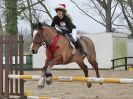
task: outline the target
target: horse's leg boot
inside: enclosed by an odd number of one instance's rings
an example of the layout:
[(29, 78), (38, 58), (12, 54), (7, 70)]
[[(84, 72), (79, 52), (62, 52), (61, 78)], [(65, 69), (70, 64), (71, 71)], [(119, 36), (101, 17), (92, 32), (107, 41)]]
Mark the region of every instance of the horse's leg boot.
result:
[(40, 89), (44, 88), (45, 82), (45, 77), (43, 76), (42, 75), (38, 82), (38, 89)]
[(52, 74), (50, 72), (45, 74), (46, 78), (46, 83), (47, 85), (51, 85), (52, 83)]

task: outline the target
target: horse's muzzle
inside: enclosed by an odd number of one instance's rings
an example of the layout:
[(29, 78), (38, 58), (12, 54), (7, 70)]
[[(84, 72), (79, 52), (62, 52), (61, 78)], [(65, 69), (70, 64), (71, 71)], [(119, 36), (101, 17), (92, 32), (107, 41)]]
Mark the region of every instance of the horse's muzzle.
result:
[(31, 50), (32, 54), (37, 54), (37, 51), (33, 49)]

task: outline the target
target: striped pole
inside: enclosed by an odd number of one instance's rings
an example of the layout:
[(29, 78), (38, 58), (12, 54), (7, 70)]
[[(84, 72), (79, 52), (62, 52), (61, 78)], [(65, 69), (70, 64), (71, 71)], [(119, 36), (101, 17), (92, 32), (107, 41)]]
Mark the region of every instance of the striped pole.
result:
[[(82, 77), (74, 77), (60, 76), (54, 76), (53, 79), (54, 80), (62, 82), (70, 82), (75, 81), (84, 82), (99, 83), (116, 83), (129, 84), (133, 84), (133, 79), (127, 79), (113, 78), (103, 78), (89, 77), (90, 78)], [(41, 76), (35, 75), (9, 75), (9, 79), (18, 79), (31, 80), (31, 79), (34, 80), (38, 80), (42, 77)]]
[(58, 99), (60, 98), (56, 98), (44, 97), (32, 96), (27, 96), (27, 99)]
[(38, 80), (42, 77), (41, 76), (37, 75), (8, 75), (9, 79), (18, 79), (31, 80)]

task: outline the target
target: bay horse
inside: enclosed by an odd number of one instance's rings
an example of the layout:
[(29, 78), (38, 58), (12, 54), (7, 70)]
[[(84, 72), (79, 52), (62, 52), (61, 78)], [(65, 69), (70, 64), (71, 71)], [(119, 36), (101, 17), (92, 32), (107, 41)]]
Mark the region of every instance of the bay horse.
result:
[[(70, 41), (64, 36), (59, 34), (56, 29), (50, 26), (45, 23), (39, 23), (41, 22), (33, 24), (33, 29), (32, 36), (33, 40), (31, 46), (31, 52), (34, 54), (36, 54), (40, 46), (42, 46), (44, 43), (45, 41), (46, 45), (46, 57), (45, 64), (42, 70), (42, 74), (41, 78), (38, 83), (38, 88), (44, 88), (45, 82), (49, 85), (52, 83), (52, 76), (51, 69), (54, 65), (67, 64), (74, 62), (76, 62), (83, 71), (85, 76), (85, 77), (89, 77), (88, 73), (88, 69), (86, 64), (84, 62), (84, 58), (86, 57), (92, 66), (95, 70), (96, 72), (96, 76), (99, 77), (100, 77), (99, 71), (98, 68), (98, 64), (96, 60), (96, 56), (95, 49), (94, 45), (91, 39), (87, 37), (83, 36), (80, 36), (80, 39), (83, 46), (85, 50), (86, 50), (90, 53), (86, 56), (82, 56), (84, 55), (77, 49), (76, 48), (75, 54), (72, 53), (73, 49), (71, 45), (70, 46)], [(90, 88), (92, 83), (88, 82), (87, 83), (88, 88)]]

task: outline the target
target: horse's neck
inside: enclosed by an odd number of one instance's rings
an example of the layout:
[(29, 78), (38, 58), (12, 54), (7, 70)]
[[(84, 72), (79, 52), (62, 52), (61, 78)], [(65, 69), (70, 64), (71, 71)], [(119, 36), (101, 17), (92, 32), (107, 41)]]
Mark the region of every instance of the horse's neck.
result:
[(44, 38), (46, 42), (47, 45), (50, 45), (55, 37), (56, 37), (57, 33), (56, 31), (48, 27), (45, 27), (44, 31), (43, 35), (44, 33)]

